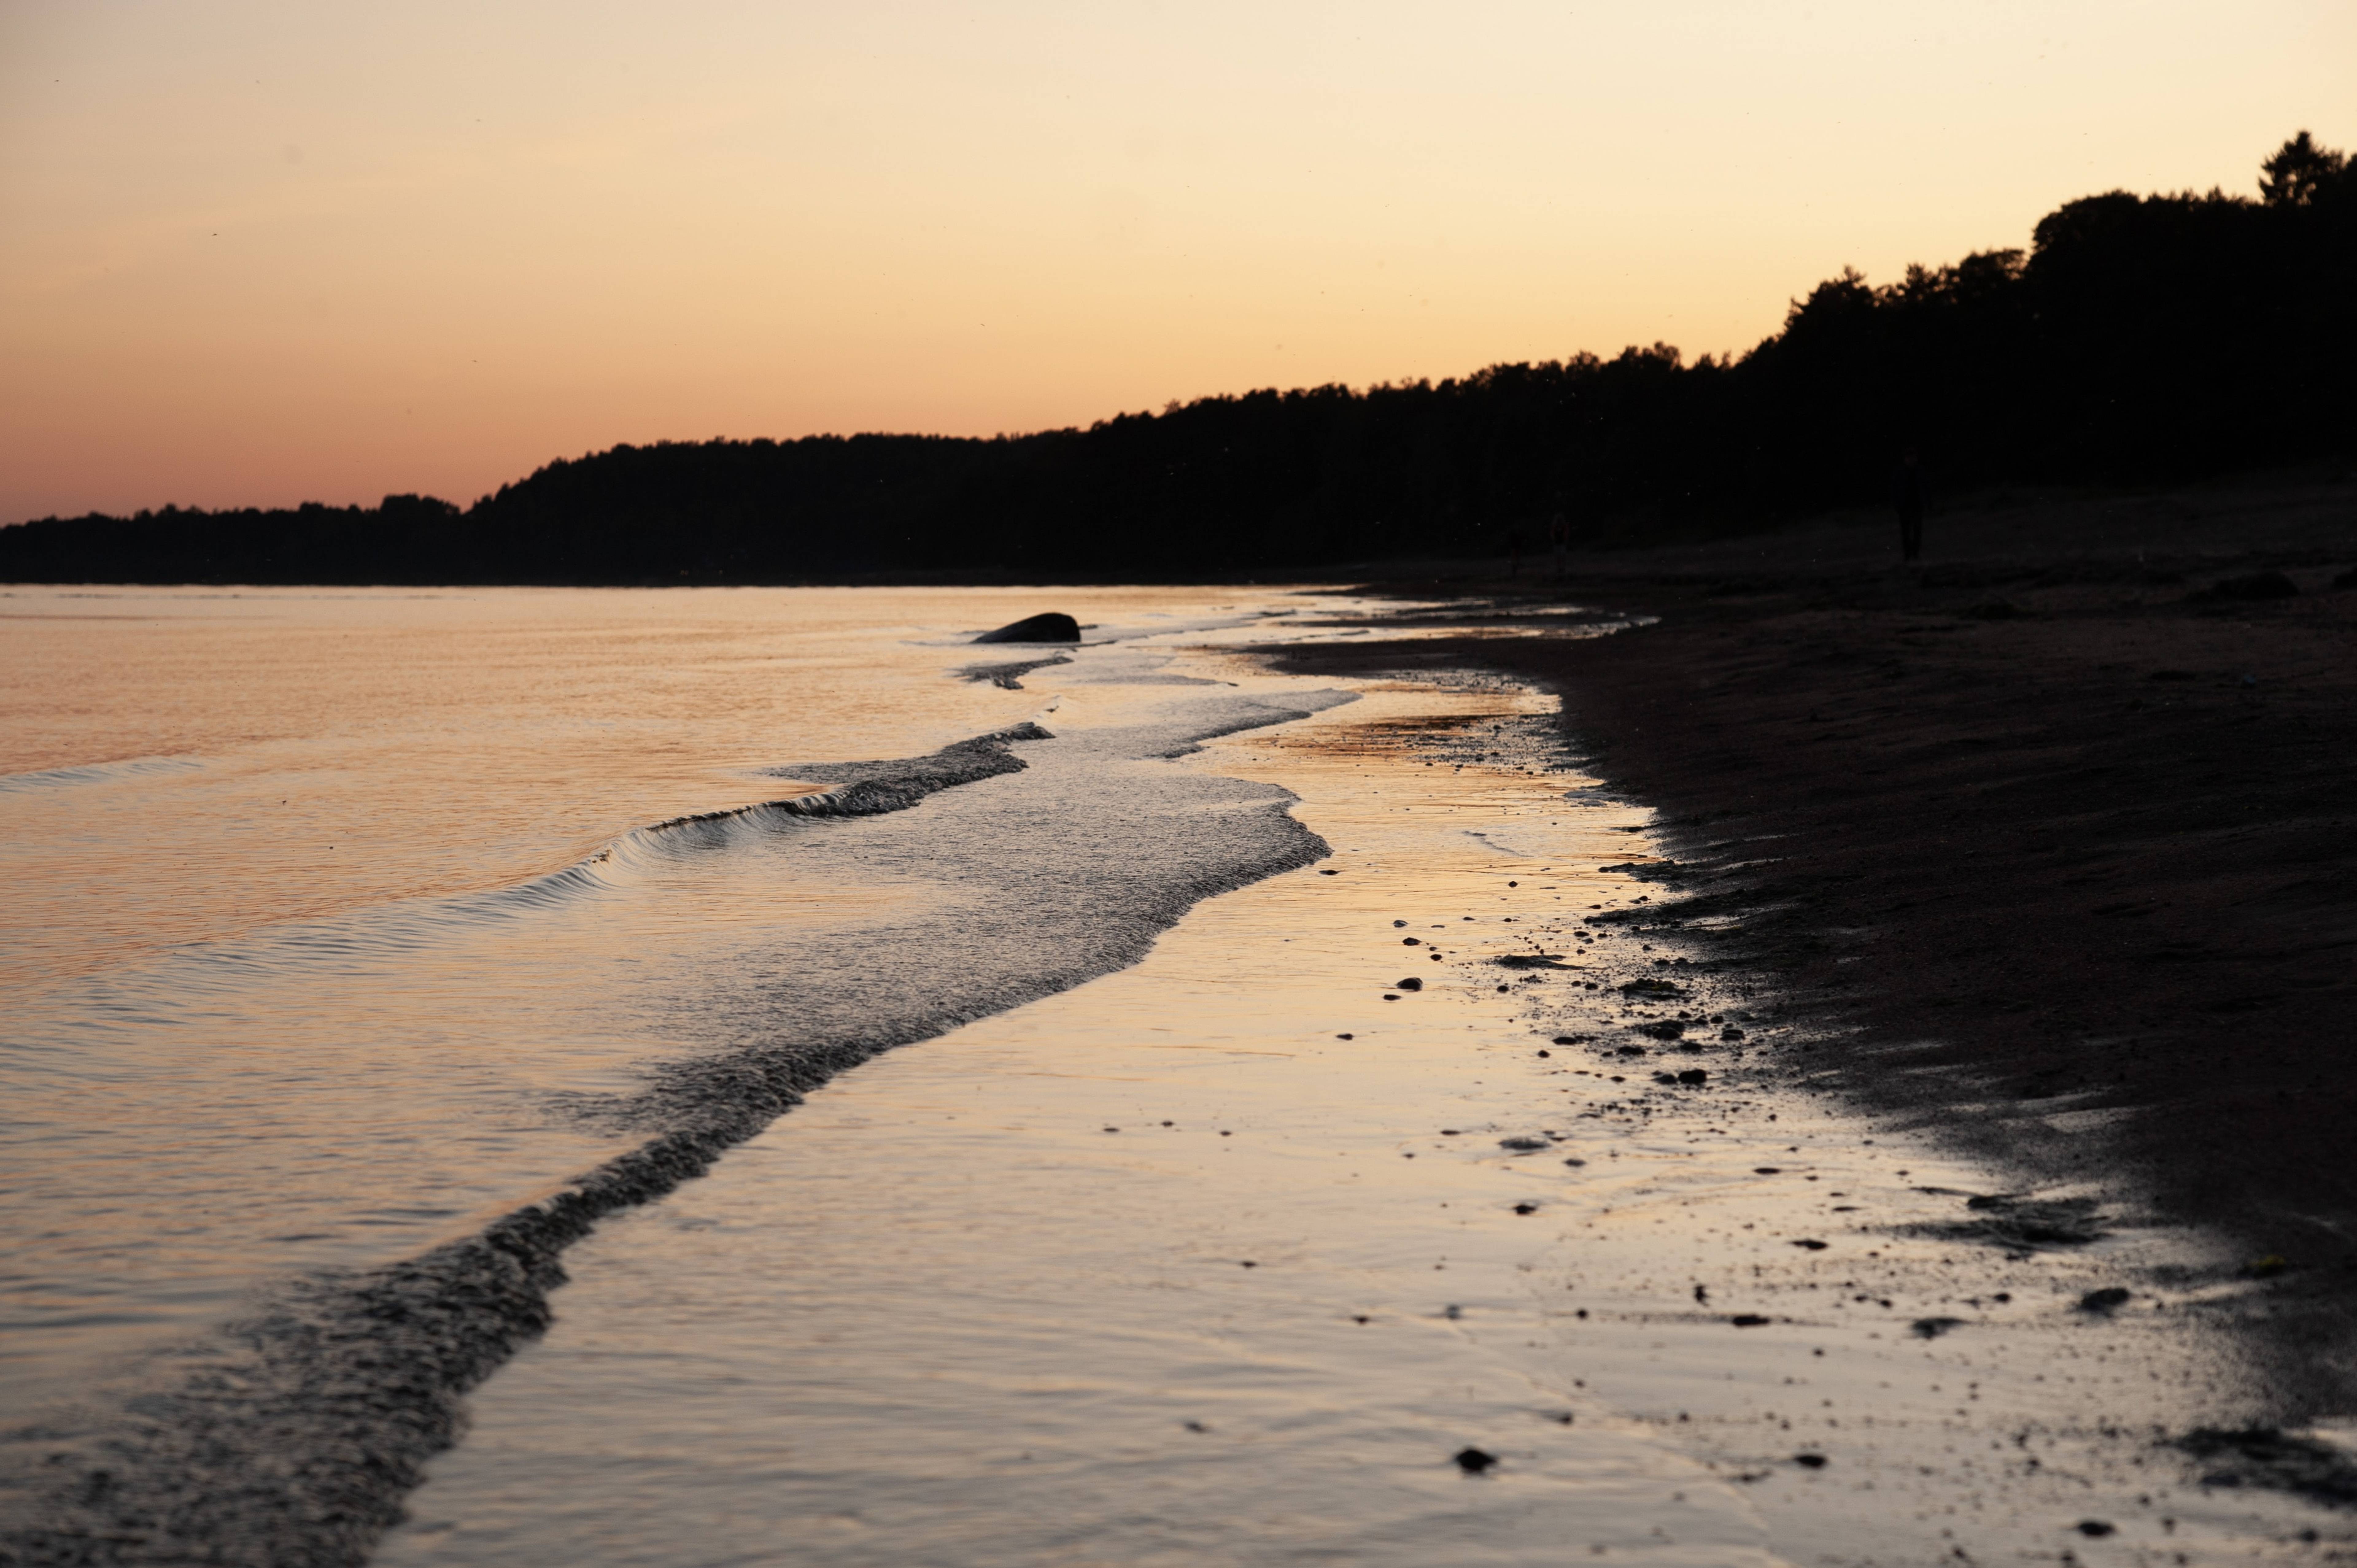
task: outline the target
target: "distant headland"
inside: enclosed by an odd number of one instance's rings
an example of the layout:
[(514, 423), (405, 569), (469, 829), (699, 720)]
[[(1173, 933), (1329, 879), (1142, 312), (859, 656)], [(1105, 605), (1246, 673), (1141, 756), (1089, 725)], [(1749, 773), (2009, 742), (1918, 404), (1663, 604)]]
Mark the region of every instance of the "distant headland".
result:
[(991, 439), (881, 435), (627, 446), (549, 465), (465, 509), (427, 496), (387, 496), (382, 505), (50, 517), (0, 529), (0, 581), (395, 584), (772, 583), (920, 575), (1173, 577), (1536, 550), (1557, 512), (1587, 546), (1744, 532), (1835, 508), (1883, 503), (1901, 455), (1913, 451), (1934, 495), (2003, 483), (2139, 487), (2349, 456), (2357, 429), (2357, 162), (2300, 133), (2262, 163), (2258, 195), (2104, 193), (2068, 202), (2037, 223), (2029, 249), (1990, 250), (1876, 287), (1848, 270), (1793, 304), (1781, 328), (1745, 355), (1688, 362), (1668, 344), (1546, 362), (1499, 364), (1457, 380), (1222, 395), (1074, 428)]

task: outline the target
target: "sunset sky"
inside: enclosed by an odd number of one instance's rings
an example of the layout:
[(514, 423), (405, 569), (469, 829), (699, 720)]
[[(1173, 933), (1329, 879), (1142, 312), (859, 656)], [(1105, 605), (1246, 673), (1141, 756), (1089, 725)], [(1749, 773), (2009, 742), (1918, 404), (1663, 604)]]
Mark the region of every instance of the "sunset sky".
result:
[(664, 5), (0, 0), (0, 521), (95, 508), (362, 501), (414, 489), (465, 502), (545, 461), (626, 441), (886, 430), (987, 434), (1046, 428), (1253, 386), (1410, 379), (1663, 339), (1695, 354), (1745, 349), (1776, 328), (1791, 297), (1848, 263), (1884, 282), (1908, 263), (2016, 243), (2060, 200), (2104, 189), (2253, 188), (2257, 160), (2301, 126), (2336, 147), (2357, 144), (2357, 7), (2343, 0), (2052, 4), (1831, 0), (1315, 5), (1281, 0), (801, 4), (679, 0)]

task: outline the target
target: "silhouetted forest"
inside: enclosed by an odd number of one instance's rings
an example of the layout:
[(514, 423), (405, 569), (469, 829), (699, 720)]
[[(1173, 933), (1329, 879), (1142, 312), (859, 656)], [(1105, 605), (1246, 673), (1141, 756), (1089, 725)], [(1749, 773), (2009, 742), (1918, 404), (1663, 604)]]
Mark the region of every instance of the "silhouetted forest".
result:
[(1586, 543), (1735, 532), (1839, 506), (1880, 503), (1900, 452), (1915, 448), (1934, 497), (2000, 482), (2141, 486), (2347, 456), (2357, 443), (2357, 163), (2301, 134), (2263, 162), (2259, 196), (2101, 194), (2068, 203), (2037, 224), (2029, 249), (1988, 251), (1877, 287), (1848, 271), (1794, 303), (1781, 329), (1743, 357), (1687, 362), (1669, 345), (1488, 369), (1455, 381), (1224, 395), (1071, 429), (987, 440), (889, 435), (630, 446), (550, 465), (464, 510), (426, 496), (388, 496), (381, 506), (49, 518), (0, 531), (0, 579), (21, 581), (500, 583), (763, 582), (903, 572), (1169, 576), (1396, 558), (1501, 553), (1517, 532), (1535, 547), (1558, 504)]

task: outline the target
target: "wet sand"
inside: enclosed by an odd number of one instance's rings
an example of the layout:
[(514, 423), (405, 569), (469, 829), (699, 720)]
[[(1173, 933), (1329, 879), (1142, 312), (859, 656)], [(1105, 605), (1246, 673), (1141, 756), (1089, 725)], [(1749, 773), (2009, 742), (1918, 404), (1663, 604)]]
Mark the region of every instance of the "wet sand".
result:
[[(1881, 518), (1840, 520), (1792, 534), (1645, 553), (1576, 557), (1560, 583), (1444, 571), (1390, 585), (1405, 596), (1494, 596), (1494, 614), (1527, 623), (1539, 593), (1657, 622), (1607, 639), (1439, 638), (1298, 649), (1286, 667), (1324, 675), (1479, 664), (1534, 679), (1562, 694), (1566, 732), (1601, 779), (1659, 809), (1666, 856), (1657, 891), (1713, 965), (1770, 976), (1817, 1032), (1785, 1065), (1819, 1087), (2058, 1183), (2129, 1177), (2166, 1213), (2230, 1237), (2262, 1291), (2248, 1317), (2284, 1360), (2271, 1383), (2287, 1424), (2357, 1407), (2357, 829), (2350, 772), (2357, 738), (2357, 591), (2332, 585), (2357, 558), (2357, 487), (2341, 480), (2112, 500), (2049, 500), (1934, 518), (1929, 560), (1901, 570)], [(2265, 571), (2285, 572), (2298, 596), (2252, 600), (2211, 593), (2219, 582)]]
[(2208, 1235), (2159, 1223), (2102, 1183), (1991, 1203), (2023, 1179), (1790, 1081), (1783, 1061), (1817, 1032), (1778, 990), (1652, 918), (1653, 817), (1570, 764), (1550, 701), (1492, 678), (1457, 671), (1427, 682), (1365, 683), (1360, 703), (1212, 743), (1169, 767), (1286, 788), (1332, 857), (1200, 904), (1136, 966), (878, 1058), (839, 1079), (667, 1201), (616, 1219), (574, 1252), (553, 1331), (477, 1395), (470, 1439), (442, 1460), (375, 1561), (393, 1564), (1200, 1563), (1855, 1564), (2046, 1560), (2130, 1564), (2303, 1560), (2347, 1544), (2342, 1520), (2278, 1489), (2204, 1484), (2222, 1468), (2165, 1440), (2265, 1417), (2265, 1380), (2226, 1332), (2261, 1290)]

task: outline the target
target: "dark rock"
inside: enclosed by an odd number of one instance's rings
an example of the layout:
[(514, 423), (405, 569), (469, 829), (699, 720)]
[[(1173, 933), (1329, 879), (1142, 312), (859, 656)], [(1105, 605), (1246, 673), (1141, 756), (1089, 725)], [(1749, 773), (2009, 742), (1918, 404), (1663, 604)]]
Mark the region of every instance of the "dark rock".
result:
[(1813, 1469), (1824, 1467), (1829, 1463), (1825, 1455), (1811, 1453), (1801, 1453), (1793, 1455), (1793, 1462), (1803, 1466)]
[(1746, 1032), (1738, 1026), (1727, 1026), (1721, 1030), (1719, 1037), (1722, 1041), (1739, 1041), (1746, 1038)]
[(2109, 1536), (2115, 1533), (2115, 1527), (2108, 1521), (2089, 1519), (2081, 1520), (2075, 1527), (2079, 1533), (2089, 1538), (2101, 1538)]
[(1403, 939), (1403, 945), (1413, 946), (1422, 945), (1420, 939), (1410, 937)]
[(1624, 994), (1666, 999), (1684, 998), (1688, 993), (1674, 983), (1658, 979), (1648, 978), (1632, 981), (1620, 985), (1618, 989)]
[(1540, 1136), (1518, 1135), (1500, 1140), (1499, 1146), (1512, 1151), (1522, 1152), (1532, 1152), (1544, 1149), (1550, 1146), (1549, 1140)]
[(1471, 1475), (1482, 1474), (1499, 1463), (1498, 1457), (1477, 1447), (1468, 1446), (1454, 1455), (1454, 1462), (1466, 1473)]
[(1500, 957), (1493, 961), (1499, 966), (1518, 970), (1543, 969), (1563, 970), (1576, 967), (1562, 961), (1563, 954), (1536, 953), (1533, 954), (1512, 954)]
[(1951, 1316), (1933, 1316), (1914, 1320), (1910, 1328), (1915, 1336), (1927, 1339), (1936, 1338), (1955, 1328), (1963, 1326), (1964, 1320)]
[(2077, 1305), (2077, 1310), (2087, 1313), (2108, 1315), (2129, 1302), (2132, 1294), (2127, 1290), (2120, 1287), (2107, 1287), (2084, 1294)]
[(1797, 1239), (1790, 1243), (1798, 1248), (1813, 1251), (1826, 1250), (1830, 1243), (1819, 1239)]
[(1410, 976), (1399, 980), (1396, 983), (1401, 990), (1415, 992), (1421, 991), (1423, 983), (1420, 978)]
[(1729, 1320), (1732, 1326), (1740, 1328), (1768, 1325), (1771, 1321), (1769, 1317), (1754, 1314), (1740, 1314), (1734, 1316)]
[(1536, 1212), (1538, 1207), (1535, 1203), (1528, 1201), (1520, 1201), (1513, 1206), (1513, 1212), (1519, 1215), (1529, 1215)]
[(1706, 1069), (1688, 1069), (1678, 1071), (1675, 1080), (1684, 1085), (1700, 1086), (1707, 1082), (1708, 1075)]
[(982, 634), (972, 640), (976, 644), (1006, 643), (1077, 643), (1080, 639), (1080, 627), (1073, 617), (1059, 612), (1049, 612), (1030, 617)]
[(1636, 1026), (1634, 1032), (1661, 1040), (1675, 1040), (1682, 1037), (1687, 1026), (1682, 1021), (1672, 1019), (1659, 1021)]

